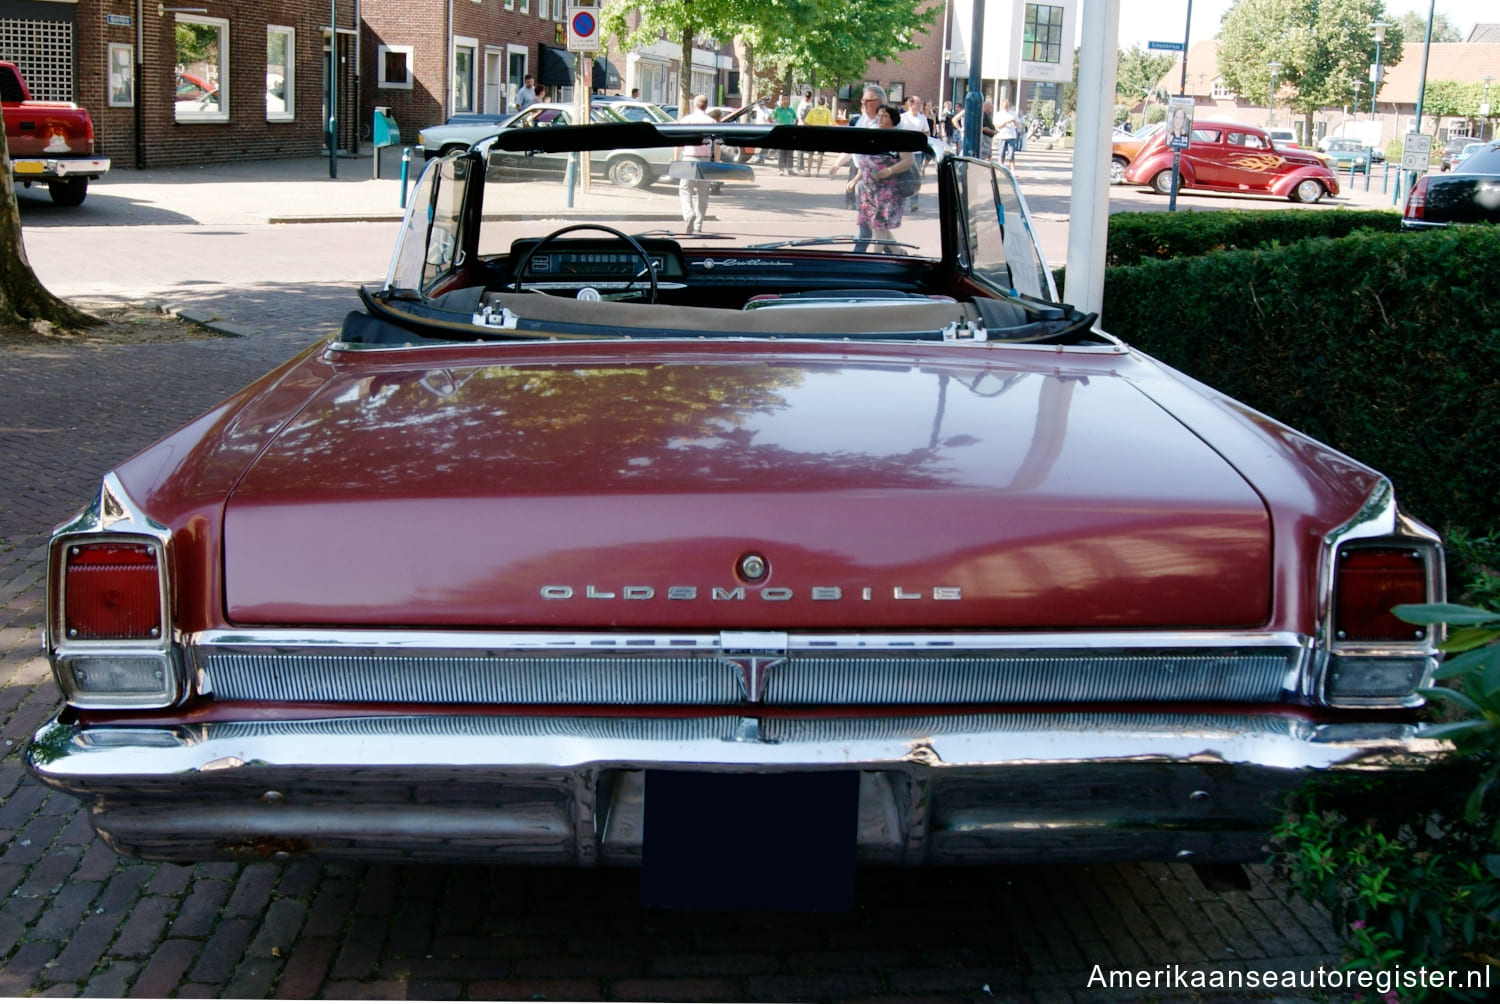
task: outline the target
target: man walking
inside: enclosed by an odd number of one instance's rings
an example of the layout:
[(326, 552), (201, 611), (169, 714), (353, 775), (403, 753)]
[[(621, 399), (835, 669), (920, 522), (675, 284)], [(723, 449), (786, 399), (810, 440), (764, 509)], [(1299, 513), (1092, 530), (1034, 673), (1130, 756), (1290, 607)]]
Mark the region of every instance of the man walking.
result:
[(529, 74), (525, 76), (523, 85), (517, 90), (515, 105), (517, 111), (523, 110), (537, 101), (535, 89), (535, 76)]
[[(931, 136), (931, 126), (927, 116), (923, 113), (920, 96), (913, 95), (906, 98), (899, 125), (903, 129), (919, 132), (925, 136)], [(914, 160), (919, 174), (925, 167), (925, 154), (914, 154)], [(914, 194), (909, 201), (909, 211), (917, 211), (919, 207), (918, 196)]]
[[(697, 165), (717, 159), (712, 141), (699, 145), (682, 147), (677, 150), (678, 159), (686, 163), (692, 170), (692, 175), (679, 178), (679, 191), (682, 215), (687, 233), (702, 233), (712, 181), (702, 177)], [(703, 94), (696, 94), (692, 100), (692, 110), (678, 121), (686, 123), (714, 123), (715, 119), (707, 112), (707, 97)]]
[[(797, 121), (796, 111), (790, 106), (788, 94), (782, 93), (779, 98), (777, 105), (773, 108), (770, 115), (772, 123), (779, 125), (794, 125)], [(792, 168), (792, 151), (784, 149), (778, 152), (778, 160), (779, 174), (784, 176), (795, 172)]]

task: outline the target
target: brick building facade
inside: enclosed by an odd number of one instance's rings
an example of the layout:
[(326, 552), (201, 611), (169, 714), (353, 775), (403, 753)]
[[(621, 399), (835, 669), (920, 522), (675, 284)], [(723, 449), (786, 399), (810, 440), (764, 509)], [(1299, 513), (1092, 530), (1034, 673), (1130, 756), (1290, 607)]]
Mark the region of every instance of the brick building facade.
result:
[[(377, 106), (388, 107), (405, 134), (460, 113), (499, 114), (514, 108), (515, 94), (529, 73), (548, 86), (551, 100), (569, 100), (574, 85), (573, 56), (565, 51), (565, 0), (392, 0), (362, 0), (361, 63), (365, 118)], [(619, 72), (602, 60), (595, 60), (595, 89), (621, 87)]]
[(330, 12), (336, 11), (340, 61), (338, 96), (341, 148), (352, 148), (359, 126), (353, 110), (358, 107), (356, 0), (264, 0), (253, 5), (219, 0), (196, 0), (192, 8), (151, 5), (141, 0), (79, 0), (74, 4), (44, 0), (0, 0), (0, 54), (19, 63), (41, 98), (76, 101), (89, 110), (95, 124), (97, 149), (121, 168), (314, 155), (325, 149), (326, 71)]

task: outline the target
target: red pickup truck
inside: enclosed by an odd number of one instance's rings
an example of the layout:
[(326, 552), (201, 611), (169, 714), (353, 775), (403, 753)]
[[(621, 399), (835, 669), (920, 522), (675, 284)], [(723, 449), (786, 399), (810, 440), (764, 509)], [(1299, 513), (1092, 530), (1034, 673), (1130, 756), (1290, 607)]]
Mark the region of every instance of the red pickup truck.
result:
[(34, 101), (18, 67), (11, 62), (0, 62), (0, 99), (3, 109), (6, 138), (15, 179), (28, 187), (33, 183), (46, 182), (52, 200), (61, 206), (77, 206), (85, 200), (89, 180), (96, 179), (109, 170), (110, 159), (94, 155), (94, 125), (87, 111), (72, 102)]

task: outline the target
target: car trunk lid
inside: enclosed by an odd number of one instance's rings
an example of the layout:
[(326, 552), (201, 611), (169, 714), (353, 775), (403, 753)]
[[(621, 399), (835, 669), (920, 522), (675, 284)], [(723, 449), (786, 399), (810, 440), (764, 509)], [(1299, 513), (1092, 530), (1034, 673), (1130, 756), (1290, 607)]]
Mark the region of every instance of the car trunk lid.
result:
[[(226, 506), (224, 544), (226, 611), (233, 624), (586, 629), (1091, 629), (1250, 627), (1264, 623), (1271, 605), (1271, 532), (1266, 508), (1256, 491), (1211, 448), (1106, 367), (1079, 370), (933, 354), (926, 362), (852, 349), (774, 356), (722, 347), (695, 355), (638, 360), (620, 343), (558, 362), (339, 370), (251, 465)], [(757, 578), (750, 554), (767, 566)]]

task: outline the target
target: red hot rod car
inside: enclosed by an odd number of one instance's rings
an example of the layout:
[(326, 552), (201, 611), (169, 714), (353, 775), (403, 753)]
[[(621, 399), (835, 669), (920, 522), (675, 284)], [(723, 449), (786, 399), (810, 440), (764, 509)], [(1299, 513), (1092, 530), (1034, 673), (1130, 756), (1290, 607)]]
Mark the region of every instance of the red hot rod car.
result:
[[(1285, 197), (1293, 201), (1311, 203), (1340, 193), (1338, 177), (1325, 159), (1312, 151), (1276, 144), (1263, 129), (1236, 123), (1200, 120), (1194, 122), (1189, 146), (1180, 152), (1178, 188), (1229, 193), (1261, 193)], [(1160, 194), (1171, 193), (1174, 151), (1168, 147), (1166, 129), (1149, 139), (1126, 170), (1125, 179), (1128, 183), (1149, 185)]]
[(551, 228), (494, 207), (544, 205), (551, 182), (516, 182), (495, 166), (520, 153), (723, 144), (848, 155), (872, 193), (926, 137), (897, 129), (634, 123), (517, 131), (431, 162), (415, 189), (386, 281), (335, 334), (104, 476), (97, 499), (52, 539), (46, 645), (66, 705), (29, 745), (28, 765), (43, 782), (86, 800), (99, 832), (125, 853), (178, 860), (277, 854), (667, 868), (673, 839), (765, 827), (749, 858), (804, 852), (815, 829), (852, 862), (899, 864), (1125, 859), (1240, 861), (1258, 857), (1280, 791), (1330, 771), (1394, 777), (1438, 752), (1411, 717), (1437, 660), (1433, 633), (1392, 619), (1392, 605), (1441, 598), (1440, 542), (1399, 508), (1383, 476), (1131, 349), (1059, 299), (1009, 171), (959, 156), (936, 165), (937, 214), (908, 216), (884, 238), (861, 232), (843, 201), (845, 174), (724, 190), (697, 232), (602, 221)]

